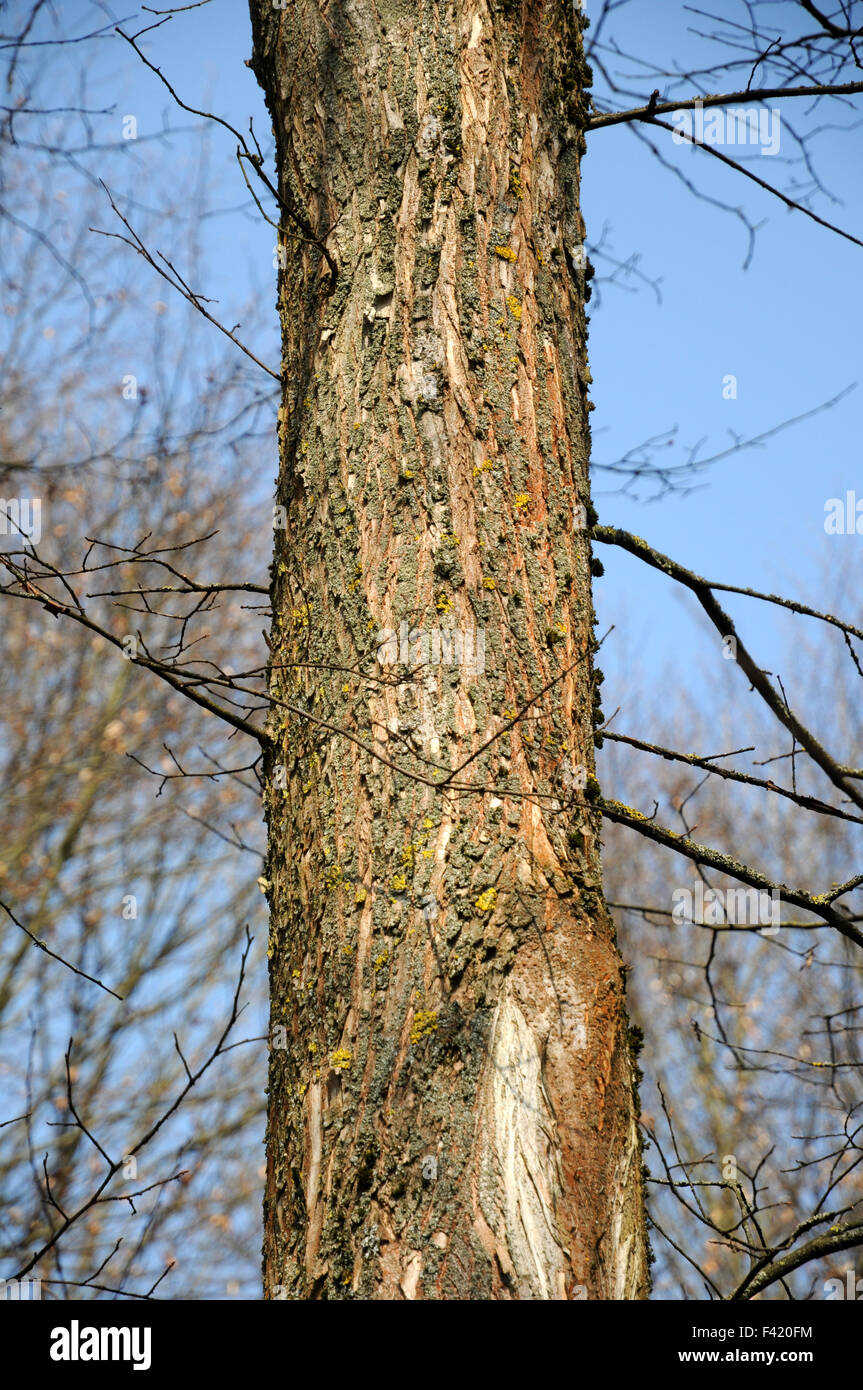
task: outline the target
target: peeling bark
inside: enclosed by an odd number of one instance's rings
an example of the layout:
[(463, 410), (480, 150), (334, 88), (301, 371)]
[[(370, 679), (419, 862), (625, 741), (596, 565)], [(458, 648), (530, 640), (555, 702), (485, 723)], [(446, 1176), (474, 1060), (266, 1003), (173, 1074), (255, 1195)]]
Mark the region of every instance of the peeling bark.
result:
[[(279, 279), (284, 381), (277, 502), (288, 519), (275, 544), (270, 684), (275, 752), (267, 769), (272, 1026), (264, 1250), (266, 1296), (297, 1298), (644, 1298), (649, 1280), (637, 1100), (623, 972), (601, 891), (599, 821), (578, 781), (593, 774), (594, 725), (600, 721), (588, 538), (573, 520), (589, 511), (584, 230), (577, 197), (588, 79), (572, 3), (458, 0), (446, 6), (397, 0), (298, 0), (285, 10), (253, 0), (254, 70), (266, 93), (276, 136), (285, 265)], [(293, 208), (325, 243), (338, 274), (290, 216)]]

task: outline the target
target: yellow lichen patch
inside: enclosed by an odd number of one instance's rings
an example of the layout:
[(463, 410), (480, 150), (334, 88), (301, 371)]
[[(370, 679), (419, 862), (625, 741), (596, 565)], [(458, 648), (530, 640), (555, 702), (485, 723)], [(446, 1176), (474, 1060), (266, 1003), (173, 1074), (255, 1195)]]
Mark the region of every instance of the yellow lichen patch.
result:
[(490, 577), (483, 577), (482, 584), (483, 584), (483, 588), (489, 591), (494, 591), (496, 588), (496, 583), (494, 579)]
[(336, 1070), (345, 1070), (350, 1067), (352, 1060), (352, 1054), (350, 1050), (346, 1048), (340, 1048), (333, 1053), (331, 1059), (331, 1066)]
[(436, 1011), (420, 1010), (414, 1016), (410, 1037), (411, 1044), (416, 1045), (424, 1038), (435, 1032), (438, 1025), (438, 1016)]
[(396, 874), (391, 881), (391, 888), (393, 892), (400, 893), (406, 889), (407, 881), (405, 874)]
[(514, 505), (516, 510), (519, 511), (523, 510), (529, 506), (531, 501), (529, 494), (525, 493), (517, 493), (514, 498)]
[(494, 887), (484, 890), (477, 899), (475, 905), (476, 909), (480, 912), (489, 912), (493, 910), (496, 902), (497, 892)]
[(521, 303), (515, 295), (509, 295), (506, 301), (508, 309), (516, 321), (520, 321), (522, 317), (522, 307)]
[(494, 254), (505, 261), (511, 262), (515, 262), (517, 258), (516, 252), (510, 247), (502, 245), (496, 245), (494, 248)]
[(375, 971), (380, 970), (387, 962), (389, 958), (389, 952), (386, 949), (377, 956), (373, 962), (373, 967)]
[(452, 601), (445, 593), (438, 596), (436, 603), (436, 608), (438, 612), (445, 613), (452, 611), (453, 605)]

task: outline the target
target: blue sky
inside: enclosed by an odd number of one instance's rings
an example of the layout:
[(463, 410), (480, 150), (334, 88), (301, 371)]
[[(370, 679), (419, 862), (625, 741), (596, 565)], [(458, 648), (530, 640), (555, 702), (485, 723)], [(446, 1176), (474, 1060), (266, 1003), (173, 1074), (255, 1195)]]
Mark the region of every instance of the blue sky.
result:
[[(749, 268), (747, 232), (737, 218), (695, 198), (625, 126), (594, 131), (584, 165), (583, 198), (589, 243), (600, 241), (621, 261), (636, 255), (642, 273), (660, 284), (661, 304), (649, 286), (624, 276), (621, 286), (599, 284), (590, 327), (595, 462), (613, 461), (642, 440), (677, 427), (674, 443), (659, 450), (665, 461), (681, 461), (700, 440), (702, 457), (772, 428), (827, 401), (859, 379), (863, 250), (818, 226), (701, 151), (675, 145), (670, 134), (651, 132), (665, 156), (707, 195), (741, 207), (759, 228)], [(863, 497), (858, 445), (863, 421), (863, 388), (833, 408), (707, 469), (696, 492), (649, 502), (609, 493), (615, 482), (599, 471), (593, 484), (601, 521), (629, 529), (704, 575), (827, 605), (840, 582), (853, 594), (860, 577), (863, 536), (828, 536), (824, 530), (824, 502), (853, 488)], [(685, 668), (695, 693), (712, 689), (717, 641), (677, 586), (617, 549), (599, 548), (607, 573), (595, 586), (600, 631), (617, 624), (603, 650), (607, 714), (626, 692), (626, 676), (636, 658), (649, 682)], [(189, 103), (214, 110), (245, 132), (251, 116), (264, 144), (270, 124), (254, 75), (243, 65), (252, 45), (246, 6), (236, 0), (212, 0), (209, 5), (176, 16), (143, 39), (149, 55)], [(230, 135), (217, 129), (210, 135), (214, 210), (201, 231), (210, 275), (203, 291), (215, 297), (224, 322), (242, 320), (250, 292), (264, 313), (253, 345), (266, 361), (278, 361), (271, 231), (246, 204)], [(93, 120), (98, 138), (117, 139), (123, 114), (135, 114), (140, 135), (190, 122), (130, 48), (107, 40), (90, 72), (90, 103), (115, 106), (115, 113)], [(858, 177), (862, 141), (850, 108), (831, 107), (812, 114), (803, 100), (783, 104), (784, 116), (800, 131), (836, 122), (851, 128), (817, 135), (811, 147), (820, 177), (835, 200), (816, 194), (814, 210), (863, 237), (863, 185)], [(691, 33), (696, 14), (677, 0), (633, 0), (619, 9), (610, 31), (624, 48), (670, 68), (712, 62), (718, 51)], [(728, 599), (763, 665), (778, 661), (804, 620), (784, 618), (769, 606)], [(749, 150), (743, 158), (754, 172), (790, 190), (804, 176), (786, 128), (777, 158)], [(164, 169), (175, 159), (178, 184), (199, 153), (201, 135), (191, 132), (146, 153)], [(798, 6), (779, 3), (770, 12), (775, 24), (799, 31)], [(81, 33), (105, 18), (88, 0), (77, 0)], [(130, 162), (128, 183), (113, 191), (143, 198), (147, 182)], [(655, 82), (624, 60), (616, 69), (637, 73), (631, 84), (647, 96)], [(737, 399), (722, 398), (727, 375), (737, 378)], [(659, 80), (662, 94), (691, 91)], [(608, 272), (608, 262), (596, 256), (598, 277)]]
[[(593, 132), (584, 166), (583, 198), (589, 238), (596, 239), (606, 221), (619, 259), (637, 253), (644, 274), (661, 280), (662, 305), (647, 287), (634, 294), (607, 287), (590, 329), (595, 461), (612, 460), (643, 439), (676, 425), (681, 446), (706, 441), (701, 455), (716, 453), (736, 435), (752, 437), (831, 398), (860, 377), (861, 249), (829, 233), (699, 150), (673, 146), (670, 135), (660, 136), (662, 152), (707, 194), (741, 206), (760, 227), (750, 268), (743, 270), (748, 241), (737, 219), (695, 199), (624, 126)], [(858, 389), (834, 408), (708, 470), (697, 493), (648, 504), (604, 494), (614, 484), (598, 473), (593, 484), (601, 520), (642, 534), (651, 544), (710, 578), (788, 594), (824, 607), (829, 570), (860, 581), (863, 537), (824, 534), (824, 500), (863, 486), (859, 455), (863, 393)], [(677, 667), (692, 647), (695, 600), (678, 601), (673, 584), (624, 554), (602, 549), (607, 575), (597, 586), (600, 629), (626, 615), (627, 631), (648, 668)], [(863, 189), (859, 180), (860, 132), (820, 136), (812, 146), (822, 180), (843, 204), (817, 199), (814, 210), (863, 238)], [(685, 33), (694, 15), (667, 1), (627, 6), (620, 27), (630, 50), (663, 61), (705, 61), (705, 49)], [(745, 630), (767, 666), (784, 652), (791, 623), (770, 606), (727, 600), (731, 613), (745, 613)], [(784, 189), (801, 173), (784, 161), (795, 150), (785, 132), (779, 157), (747, 153), (748, 168)], [(825, 113), (807, 120), (805, 100), (782, 107), (800, 131), (827, 121)], [(607, 673), (627, 656), (610, 641), (603, 653)], [(722, 399), (725, 374), (737, 376), (737, 400)], [(788, 14), (788, 32), (798, 31), (794, 5), (778, 5), (773, 14)], [(664, 450), (670, 458), (685, 457), (683, 447)]]
[[(674, 146), (670, 136), (655, 135), (664, 155), (711, 197), (742, 205), (760, 228), (748, 270), (746, 232), (736, 218), (696, 199), (624, 126), (592, 133), (584, 166), (583, 201), (590, 243), (600, 239), (621, 261), (635, 255), (645, 276), (661, 282), (661, 304), (649, 286), (635, 280), (600, 286), (592, 304), (590, 344), (595, 462), (611, 462), (642, 441), (677, 426), (676, 443), (661, 452), (673, 463), (703, 439), (702, 454), (719, 452), (736, 436), (756, 436), (822, 404), (859, 379), (863, 250), (813, 224), (701, 152)], [(614, 483), (598, 471), (593, 489), (601, 521), (628, 529), (707, 577), (783, 593), (828, 608), (840, 587), (846, 589), (845, 617), (858, 622), (863, 536), (831, 536), (824, 529), (825, 500), (863, 487), (859, 455), (863, 385), (835, 407), (707, 470), (697, 491), (651, 503), (609, 493)], [(596, 585), (599, 631), (616, 626), (602, 650), (606, 715), (621, 703), (620, 730), (650, 738), (652, 730), (640, 707), (662, 698), (669, 676), (720, 715), (746, 688), (745, 679), (722, 657), (719, 641), (691, 596), (622, 551), (598, 546), (607, 573)], [(266, 362), (279, 362), (272, 232), (250, 208), (228, 133), (209, 131), (211, 212), (200, 228), (207, 277), (195, 287), (215, 299), (224, 323), (247, 322), (250, 301), (258, 314), (249, 344)], [(190, 104), (216, 112), (245, 132), (251, 116), (265, 145), (270, 123), (255, 79), (243, 61), (251, 51), (250, 27), (244, 0), (211, 0), (210, 4), (177, 16), (148, 36), (148, 54)], [(114, 108), (91, 119), (95, 141), (118, 142), (125, 115), (135, 115), (141, 137), (171, 126), (195, 126), (126, 44), (106, 39), (88, 67), (88, 105)], [(112, 190), (122, 208), (128, 198), (155, 207), (168, 186), (182, 199), (201, 153), (198, 128), (161, 145), (127, 143), (128, 161), (110, 163)], [(619, 9), (616, 32), (629, 51), (685, 65), (714, 57), (687, 30), (694, 17), (676, 0), (635, 0)], [(860, 131), (821, 135), (812, 146), (821, 178), (841, 203), (819, 195), (813, 207), (863, 239)], [(805, 659), (795, 660), (793, 635), (814, 625), (753, 602), (723, 598), (763, 666), (781, 670), (791, 694), (806, 683)], [(746, 155), (755, 172), (788, 188), (801, 171), (783, 160), (794, 148), (784, 138), (781, 156)], [(104, 9), (85, 0), (63, 0), (63, 28), (84, 33), (105, 21)], [(258, 475), (249, 481), (268, 507), (276, 461), (276, 438), (260, 446)], [(801, 130), (828, 120), (851, 124), (850, 111), (807, 116), (804, 102), (783, 107)], [(60, 92), (79, 69), (80, 51), (52, 53)], [(190, 311), (153, 277), (152, 302), (166, 301), (174, 323)], [(150, 339), (129, 314), (130, 356), (141, 353)], [(796, 26), (797, 5), (779, 3), (770, 12)], [(732, 373), (737, 378), (737, 399), (723, 399), (723, 380)], [(140, 283), (141, 269), (130, 254), (130, 282)], [(107, 205), (100, 226), (117, 226)], [(133, 33), (150, 17), (124, 25)], [(597, 256), (598, 277), (608, 264)], [(645, 98), (655, 82), (641, 83)]]

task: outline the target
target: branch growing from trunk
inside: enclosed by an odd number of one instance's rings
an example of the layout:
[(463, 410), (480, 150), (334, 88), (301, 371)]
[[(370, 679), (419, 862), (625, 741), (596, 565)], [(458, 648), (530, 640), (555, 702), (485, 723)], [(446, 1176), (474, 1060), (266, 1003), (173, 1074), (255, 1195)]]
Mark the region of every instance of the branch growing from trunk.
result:
[(653, 117), (700, 106), (706, 109), (721, 106), (729, 106), (781, 97), (815, 97), (831, 95), (849, 95), (863, 93), (863, 81), (842, 84), (824, 85), (817, 84), (795, 87), (782, 86), (702, 96), (676, 101), (650, 101), (644, 106), (619, 112), (607, 112), (594, 115), (587, 124), (587, 131), (638, 121), (652, 120)]
[(592, 802), (606, 819), (638, 830), (640, 834), (666, 848), (672, 849), (693, 861), (714, 869), (763, 891), (777, 891), (782, 899), (814, 913), (858, 946), (863, 947), (863, 933), (832, 906), (835, 899), (863, 884), (863, 873), (827, 893), (816, 895), (778, 883), (759, 871), (735, 859), (658, 825), (633, 808), (619, 802), (597, 797)]
[(595, 540), (618, 546), (674, 579), (695, 594), (709, 618), (723, 639), (733, 636), (736, 646), (736, 661), (769, 708), (837, 788), (843, 792), (857, 807), (863, 809), (863, 793), (848, 780), (849, 771), (834, 760), (811, 731), (801, 723), (775, 689), (763, 671), (756, 663), (737, 634), (734, 624), (713, 596), (711, 583), (653, 548), (641, 538), (619, 529), (595, 525), (591, 533)]

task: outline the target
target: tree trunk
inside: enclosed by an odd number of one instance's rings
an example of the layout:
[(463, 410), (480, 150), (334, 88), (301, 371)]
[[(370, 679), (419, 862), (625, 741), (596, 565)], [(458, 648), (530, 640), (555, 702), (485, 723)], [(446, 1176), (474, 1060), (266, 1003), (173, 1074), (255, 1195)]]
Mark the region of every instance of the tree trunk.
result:
[(592, 810), (594, 724), (599, 720), (588, 536), (589, 405), (579, 180), (588, 77), (572, 0), (455, 0), (446, 7), (417, 0), (251, 0), (255, 69), (273, 115), (282, 210), (279, 310), (283, 329), (283, 379), (270, 671), (275, 751), (267, 772), (272, 1029), (264, 1247), (267, 1298), (641, 1298), (647, 1294), (648, 1266), (635, 1067), (620, 958), (601, 891), (599, 822)]

